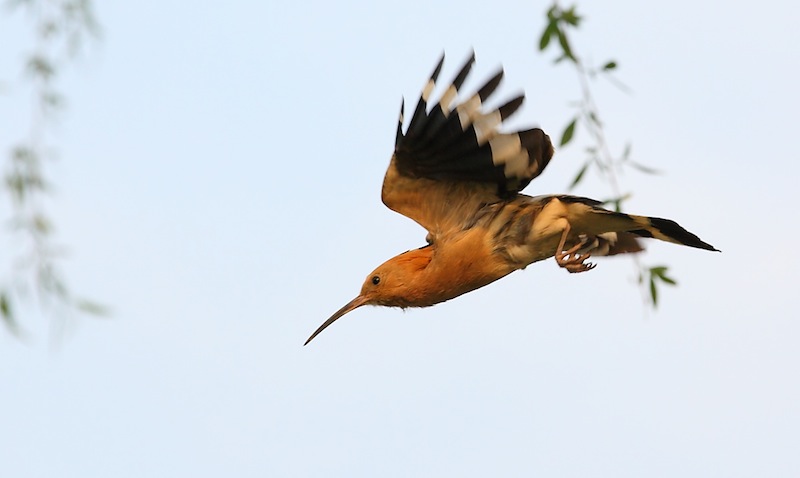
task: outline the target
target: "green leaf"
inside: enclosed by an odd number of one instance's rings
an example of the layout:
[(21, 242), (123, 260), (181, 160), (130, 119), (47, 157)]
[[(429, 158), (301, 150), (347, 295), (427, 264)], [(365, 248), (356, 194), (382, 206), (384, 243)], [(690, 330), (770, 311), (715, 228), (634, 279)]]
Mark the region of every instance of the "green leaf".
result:
[(562, 134), (560, 142), (560, 146), (563, 146), (567, 144), (572, 140), (574, 133), (577, 121), (577, 116), (569, 123)]
[(3, 318), (7, 320), (11, 318), (12, 316), (10, 305), (10, 302), (5, 292), (1, 292), (0, 295), (0, 314), (2, 314)]
[(588, 114), (589, 119), (595, 124), (600, 127), (602, 127), (602, 124), (594, 111), (590, 110)]
[(10, 190), (15, 201), (21, 203), (25, 202), (27, 195), (27, 188), (23, 177), (16, 173), (10, 173), (5, 177), (6, 187)]
[(60, 93), (53, 91), (42, 92), (41, 99), (44, 105), (45, 106), (54, 109), (59, 109), (64, 105), (65, 101), (64, 97)]
[(576, 175), (571, 183), (568, 187), (568, 190), (572, 190), (580, 182), (587, 171), (592, 161), (587, 161), (581, 168)]
[(551, 20), (547, 26), (544, 30), (539, 43), (539, 50), (542, 51), (546, 49), (557, 29), (557, 25), (555, 20)]
[(677, 282), (673, 279), (665, 275), (660, 276), (660, 278), (662, 281), (670, 285), (675, 286), (677, 285)]
[(617, 64), (615, 61), (611, 60), (612, 61), (608, 61), (602, 68), (603, 71), (609, 71), (617, 68)]
[(89, 300), (84, 299), (80, 299), (75, 301), (75, 307), (83, 312), (97, 316), (110, 316), (110, 310), (105, 306)]
[(629, 160), (630, 155), (632, 146), (631, 143), (626, 143), (625, 147), (622, 154), (622, 161), (624, 162)]
[(653, 306), (657, 308), (657, 302), (658, 298), (657, 287), (655, 280), (653, 276), (651, 276), (650, 279), (649, 283), (652, 302)]
[(52, 230), (52, 226), (50, 222), (46, 217), (41, 214), (34, 214), (31, 220), (31, 225), (33, 229), (38, 233), (42, 235), (48, 235)]
[(29, 58), (27, 65), (28, 73), (35, 77), (40, 77), (46, 81), (50, 79), (55, 73), (55, 68), (49, 59), (40, 55), (34, 55)]
[(549, 22), (556, 22), (558, 18), (557, 11), (558, 13), (558, 6), (559, 5), (555, 4), (548, 9), (546, 16), (547, 16)]
[(21, 336), (21, 332), (14, 316), (11, 306), (11, 301), (8, 294), (4, 291), (0, 291), (0, 318), (5, 324), (8, 331), (17, 336)]
[(628, 164), (632, 167), (646, 174), (657, 175), (661, 174), (661, 171), (654, 168), (648, 167), (633, 161), (628, 161)]
[(656, 307), (657, 305), (658, 294), (657, 289), (658, 285), (657, 282), (660, 281), (669, 285), (675, 286), (677, 283), (674, 279), (666, 275), (668, 268), (667, 266), (653, 266), (648, 269), (649, 275), (649, 288), (653, 306)]
[(573, 6), (568, 9), (562, 12), (561, 19), (568, 24), (577, 27), (582, 19), (582, 17), (578, 15), (575, 10), (576, 6)]
[(650, 272), (652, 276), (653, 275), (659, 276), (666, 272), (668, 268), (665, 266), (654, 266), (650, 268)]
[(666, 275), (668, 270), (668, 266), (656, 266), (650, 268), (651, 276), (658, 277), (661, 281), (674, 286), (678, 283), (672, 278)]
[(556, 30), (558, 39), (563, 52), (563, 55), (565, 58), (577, 63), (576, 59), (572, 52), (566, 33), (560, 28)]
[(19, 146), (12, 149), (11, 155), (13, 160), (25, 163), (34, 163), (38, 161), (38, 157), (36, 153), (30, 148), (26, 146)]

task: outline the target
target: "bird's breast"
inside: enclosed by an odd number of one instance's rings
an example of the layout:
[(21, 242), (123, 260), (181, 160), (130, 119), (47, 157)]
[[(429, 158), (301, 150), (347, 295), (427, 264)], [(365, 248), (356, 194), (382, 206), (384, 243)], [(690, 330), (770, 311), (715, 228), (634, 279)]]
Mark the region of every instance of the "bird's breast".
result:
[(482, 205), (460, 231), (435, 237), (431, 262), (416, 285), (423, 306), (448, 300), (484, 286), (530, 264), (553, 256), (563, 227), (564, 213), (558, 201), (553, 201), (553, 197), (533, 197), (520, 195), (511, 200)]
[(433, 257), (430, 264), (426, 269), (426, 276), (420, 287), (434, 303), (442, 302), (479, 288), (497, 280), (516, 269), (510, 268), (504, 260), (494, 252), (490, 231), (480, 228), (473, 228), (461, 233), (436, 242)]

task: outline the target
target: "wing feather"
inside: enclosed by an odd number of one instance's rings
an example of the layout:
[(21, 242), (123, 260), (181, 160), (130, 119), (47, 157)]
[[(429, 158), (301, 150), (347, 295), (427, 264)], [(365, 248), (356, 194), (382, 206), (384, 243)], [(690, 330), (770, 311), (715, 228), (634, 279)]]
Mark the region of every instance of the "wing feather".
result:
[(524, 102), (524, 95), (519, 95), (497, 108), (489, 111), (484, 110), (484, 103), (498, 87), (503, 77), (503, 70), (498, 72), (463, 102), (457, 103), (458, 94), (476, 59), (473, 51), (459, 70), (452, 82), (444, 91), (439, 101), (428, 111), (428, 105), (444, 62), (444, 54), (425, 85), (405, 134), (403, 130), (404, 115), (402, 106), (397, 132), (395, 151), (384, 181), (382, 199), (388, 207), (416, 221), (433, 233), (459, 227), (483, 204), (514, 196), (545, 169), (553, 153), (553, 148), (549, 138), (541, 129), (536, 128), (507, 133), (499, 131), (504, 121), (515, 113)]

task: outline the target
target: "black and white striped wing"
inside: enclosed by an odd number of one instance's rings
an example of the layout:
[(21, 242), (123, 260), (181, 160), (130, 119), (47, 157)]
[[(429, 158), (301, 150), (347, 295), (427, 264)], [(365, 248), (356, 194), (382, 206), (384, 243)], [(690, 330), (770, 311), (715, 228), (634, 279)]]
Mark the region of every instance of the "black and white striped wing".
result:
[(480, 205), (514, 196), (543, 171), (554, 153), (549, 137), (539, 128), (507, 133), (499, 131), (501, 124), (516, 111), (523, 102), (524, 96), (520, 95), (496, 109), (484, 112), (483, 105), (500, 83), (503, 75), (502, 70), (489, 79), (476, 93), (460, 103), (456, 102), (458, 91), (466, 78), (474, 62), (473, 53), (437, 102), (428, 112), (428, 102), (443, 64), (443, 55), (423, 90), (406, 132), (403, 133), (403, 107), (398, 124), (395, 151), (385, 177), (382, 192), (382, 200), (389, 208), (414, 220), (436, 235), (459, 229), (470, 220)]
[(470, 71), (475, 59), (473, 53), (437, 103), (427, 112), (428, 102), (444, 61), (442, 57), (422, 93), (406, 132), (402, 132), (403, 115), (402, 110), (397, 132), (395, 155), (397, 170), (403, 175), (437, 180), (477, 182), (496, 185), (498, 196), (513, 196), (524, 188), (545, 169), (554, 152), (548, 136), (538, 128), (502, 134), (499, 129), (503, 122), (518, 110), (524, 100), (524, 95), (517, 96), (495, 110), (484, 112), (483, 105), (498, 86), (503, 76), (502, 70), (489, 79), (474, 95), (454, 106), (459, 90)]

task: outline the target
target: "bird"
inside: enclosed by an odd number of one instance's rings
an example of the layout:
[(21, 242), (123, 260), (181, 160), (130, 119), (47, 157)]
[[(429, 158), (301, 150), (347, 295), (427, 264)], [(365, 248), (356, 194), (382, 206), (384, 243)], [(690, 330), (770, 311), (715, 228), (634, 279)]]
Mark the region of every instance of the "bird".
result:
[(524, 103), (523, 93), (496, 108), (488, 110), (484, 105), (503, 79), (502, 68), (467, 99), (457, 102), (458, 94), (475, 61), (474, 50), (436, 103), (430, 100), (444, 62), (443, 53), (423, 89), (407, 128), (403, 133), (405, 100), (401, 104), (394, 150), (382, 185), (381, 198), (388, 208), (413, 220), (427, 230), (426, 245), (392, 257), (368, 275), (358, 295), (328, 318), (306, 341), (305, 346), (331, 324), (354, 309), (367, 305), (407, 308), (431, 306), (483, 287), (533, 263), (554, 257), (556, 264), (571, 273), (582, 273), (596, 268), (588, 258), (643, 251), (639, 238), (651, 238), (710, 251), (719, 251), (672, 220), (628, 214), (604, 208), (602, 201), (564, 194), (532, 196), (521, 194), (522, 190), (546, 168), (555, 151), (549, 137), (540, 127), (503, 133), (500, 126)]

